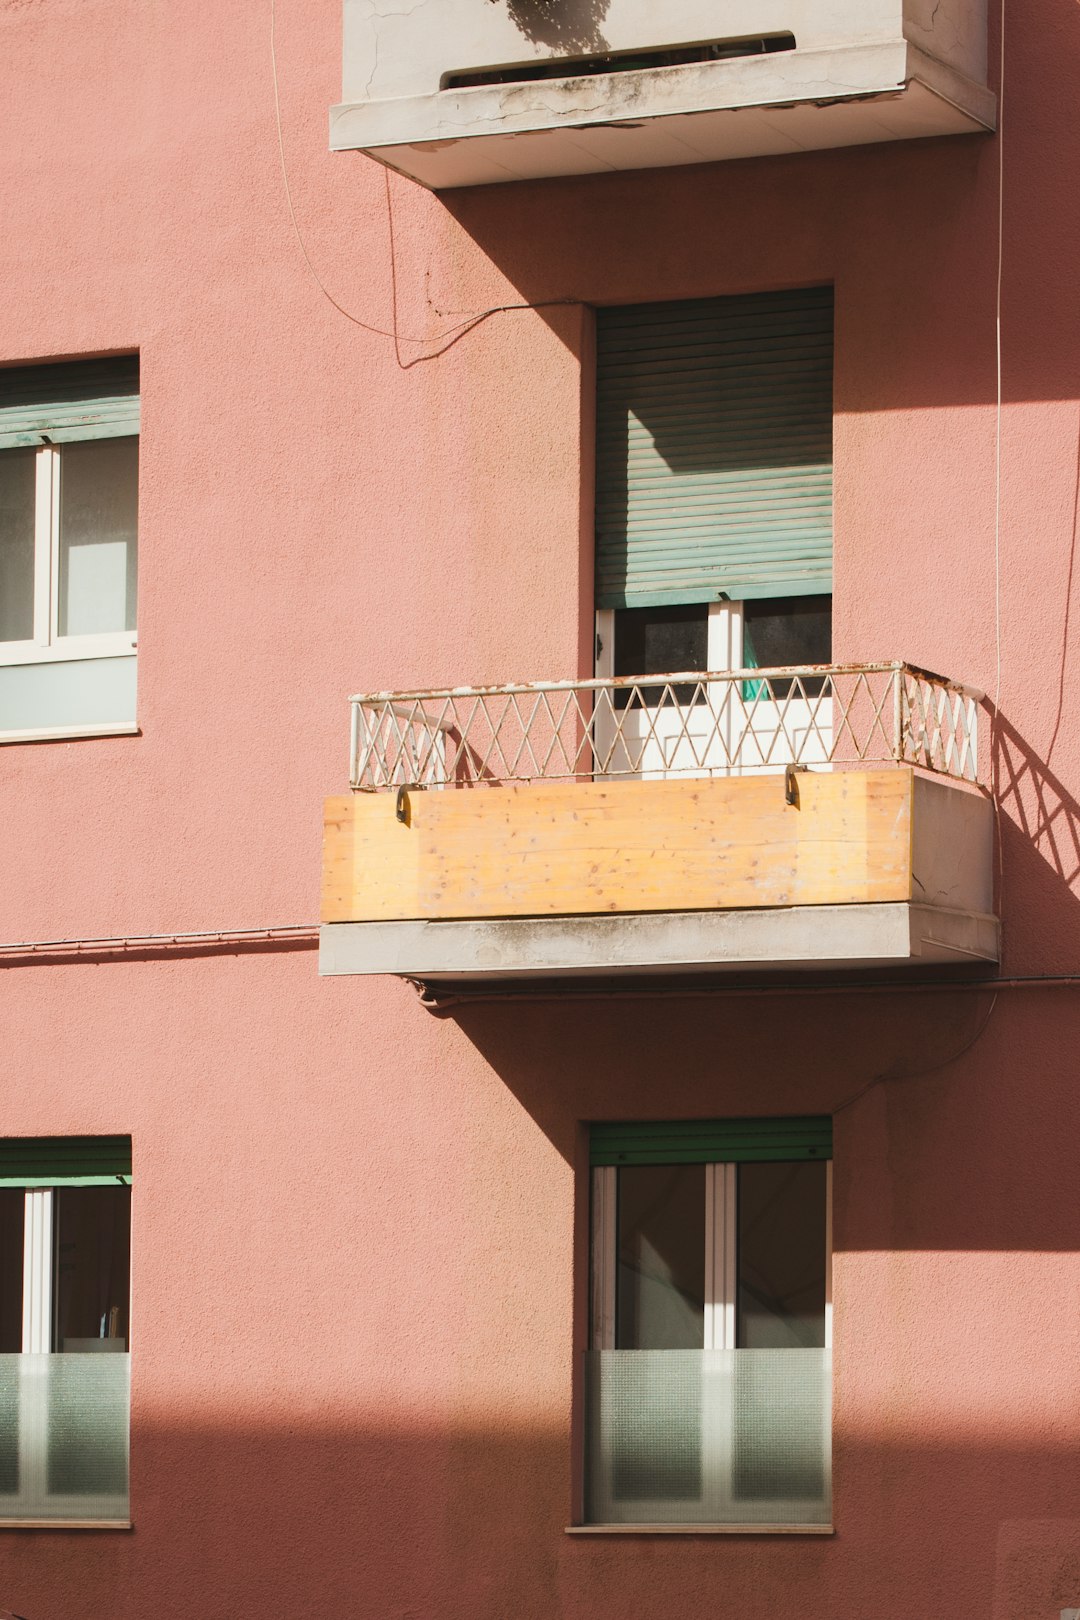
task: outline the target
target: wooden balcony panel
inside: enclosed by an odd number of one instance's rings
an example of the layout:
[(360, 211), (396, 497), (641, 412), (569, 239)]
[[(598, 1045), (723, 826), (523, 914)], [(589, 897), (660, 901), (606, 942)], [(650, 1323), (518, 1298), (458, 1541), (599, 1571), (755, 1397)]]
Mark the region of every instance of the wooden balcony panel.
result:
[(986, 798), (962, 788), (921, 777), (908, 768), (799, 773), (796, 804), (786, 804), (783, 775), (646, 781), (564, 782), (467, 790), (408, 791), (406, 821), (397, 820), (394, 794), (358, 794), (330, 799), (326, 807), (322, 919), (326, 923), (561, 917), (914, 902), (981, 914), (992, 911), (992, 811)]

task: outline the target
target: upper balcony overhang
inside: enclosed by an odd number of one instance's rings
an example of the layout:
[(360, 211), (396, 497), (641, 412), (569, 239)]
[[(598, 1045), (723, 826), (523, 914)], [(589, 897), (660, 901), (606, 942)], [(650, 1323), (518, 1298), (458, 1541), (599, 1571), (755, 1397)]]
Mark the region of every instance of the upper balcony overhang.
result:
[(402, 12), (384, 13), (374, 0), (346, 0), (343, 99), (331, 112), (331, 148), (362, 150), (434, 190), (526, 179), (687, 164), (994, 129), (997, 102), (986, 84), (986, 0), (836, 0), (826, 8), (807, 0), (733, 0), (724, 10), (721, 39), (713, 0), (610, 0), (602, 24), (585, 22), (569, 0), (431, 0)]
[(978, 784), (977, 693), (902, 663), (675, 675), (353, 698), (352, 794), (326, 802), (321, 973), (392, 973), (425, 982), (554, 979), (569, 977), (985, 965), (998, 960), (998, 930), (992, 902), (993, 806)]

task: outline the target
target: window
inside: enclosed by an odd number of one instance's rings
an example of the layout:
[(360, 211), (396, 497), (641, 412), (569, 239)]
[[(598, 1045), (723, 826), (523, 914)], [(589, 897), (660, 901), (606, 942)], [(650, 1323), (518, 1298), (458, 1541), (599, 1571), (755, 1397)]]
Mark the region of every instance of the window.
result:
[(139, 401), (137, 358), (0, 369), (0, 741), (135, 731), (137, 520)]
[(591, 1129), (592, 1203), (590, 1342), (586, 1370), (586, 1523), (611, 1524), (808, 1528), (827, 1526), (830, 1515), (830, 1119), (803, 1119), (597, 1125)]
[[(829, 287), (602, 310), (597, 323), (596, 673), (600, 678), (829, 663), (831, 659), (833, 296)], [(831, 714), (824, 678), (811, 676), (799, 681), (744, 682), (738, 695), (753, 711), (733, 701), (729, 683), (650, 685), (620, 730), (648, 774), (700, 770), (782, 768), (797, 747), (801, 763), (817, 763), (828, 754)], [(614, 706), (629, 706), (620, 692)]]
[(126, 1137), (83, 1139), (19, 1139), (0, 1142), (0, 1524), (107, 1524), (128, 1521), (128, 1418), (129, 1412), (131, 1143)]

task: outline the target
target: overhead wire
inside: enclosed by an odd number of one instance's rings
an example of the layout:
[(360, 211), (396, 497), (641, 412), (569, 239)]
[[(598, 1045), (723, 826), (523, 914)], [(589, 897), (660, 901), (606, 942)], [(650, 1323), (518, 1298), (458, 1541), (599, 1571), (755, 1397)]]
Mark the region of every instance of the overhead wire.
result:
[[(1003, 340), (1004, 182), (1005, 70), (1006, 66), (1006, 0), (1000, 0), (999, 19), (999, 73), (997, 127), (997, 233), (995, 307), (995, 414), (994, 493), (994, 589), (995, 665), (994, 708), (991, 727), (991, 779), (1001, 755), (1000, 711), (1002, 692), (1002, 538)], [(997, 838), (998, 894), (999, 917), (1003, 911), (1004, 871), (1000, 793), (994, 790), (993, 797)]]
[(990, 1004), (977, 1028), (970, 1038), (959, 1048), (933, 1063), (914, 1070), (899, 1071), (885, 1070), (871, 1077), (868, 1081), (829, 1110), (833, 1116), (852, 1106), (878, 1085), (890, 1081), (910, 1081), (937, 1072), (954, 1064), (977, 1044), (987, 1028), (998, 1001), (998, 990), (995, 988)]
[[(270, 0), (270, 48), (277, 143), (283, 185), (292, 229), (308, 272), (318, 289), (338, 313), (364, 331), (393, 341), (398, 366), (405, 370), (421, 361), (435, 358), (476, 326), (499, 314), (581, 304), (581, 299), (567, 297), (538, 301), (509, 302), (490, 306), (472, 313), (453, 325), (425, 337), (408, 337), (398, 330), (397, 305), (397, 281), (392, 203), (389, 168), (384, 165), (384, 172), (390, 255), (392, 311), (392, 327), (388, 329), (360, 318), (342, 304), (327, 287), (314, 264), (299, 226), (285, 152), (276, 43), (276, 0)], [(402, 344), (435, 351), (403, 360), (399, 349)]]

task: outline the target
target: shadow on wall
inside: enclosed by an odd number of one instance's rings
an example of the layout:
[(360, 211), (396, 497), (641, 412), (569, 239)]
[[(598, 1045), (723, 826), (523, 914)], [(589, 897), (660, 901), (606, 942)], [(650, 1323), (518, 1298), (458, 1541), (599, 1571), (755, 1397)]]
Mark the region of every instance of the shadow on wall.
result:
[[(918, 1403), (897, 1388), (881, 1416), (908, 1428), (907, 1435), (852, 1433), (844, 1416), (840, 1382), (834, 1442), (835, 1514), (843, 1539), (761, 1538), (567, 1538), (571, 1443), (561, 1422), (320, 1422), (298, 1404), (312, 1392), (299, 1390), (296, 1421), (221, 1417), (216, 1424), (156, 1425), (133, 1412), (132, 1497), (134, 1534), (5, 1534), (0, 1550), (0, 1600), (29, 1620), (375, 1620), (655, 1620), (743, 1620), (750, 1616), (797, 1614), (801, 1620), (860, 1620), (875, 1614), (974, 1620), (1032, 1620), (1080, 1599), (1080, 1475), (1074, 1465), (1077, 1426), (1070, 1420), (1032, 1435), (941, 1427), (920, 1439)], [(518, 1409), (529, 1408), (528, 1384), (517, 1384)]]
[[(1024, 844), (1037, 851), (1064, 887), (1070, 890), (1080, 881), (1080, 804), (1000, 712), (993, 717), (994, 752), (993, 767), (995, 790), (1004, 813), (1011, 819)], [(1080, 960), (1075, 967), (1080, 973)]]
[(509, 17), (519, 31), (530, 43), (548, 48), (557, 54), (583, 54), (608, 50), (608, 43), (600, 29), (609, 8), (610, 0), (506, 0)]
[[(1080, 993), (1040, 986), (1001, 991), (937, 974), (924, 989), (894, 971), (900, 989), (863, 989), (846, 993), (841, 985), (732, 988), (705, 984), (667, 995), (654, 986), (606, 992), (599, 987), (513, 1002), (462, 1002), (446, 1010), (564, 1160), (580, 1167), (588, 1121), (834, 1114), (837, 1140), (837, 1241), (839, 1249), (1058, 1252), (1076, 1249), (1076, 1233), (1052, 1193), (1058, 1176), (1068, 1183), (1080, 1108), (1071, 1055), (1080, 1039)], [(1043, 759), (1006, 718), (997, 716), (992, 774), (1002, 806), (1004, 975), (1080, 975), (1080, 805)], [(1021, 1139), (1049, 1173), (1033, 1185), (1029, 1158), (1014, 1151)]]
[(1002, 814), (1003, 877), (1004, 971), (1008, 973), (1010, 960), (1023, 963), (1023, 973), (1080, 974), (1080, 894), (1080, 803), (1001, 712), (993, 714), (993, 783)]
[[(856, 414), (995, 401), (993, 264), (996, 256), (997, 147), (987, 136), (884, 143), (818, 152), (444, 191), (439, 202), (526, 302), (571, 298), (600, 306), (693, 298), (837, 282), (841, 334), (838, 409)], [(1009, 160), (1025, 178), (1010, 191), (1005, 217), (1005, 401), (1076, 399), (1076, 346), (1060, 337), (1073, 331), (1072, 283), (1055, 268), (1077, 256), (1077, 213), (1064, 189), (1080, 158), (1080, 125), (1060, 129), (1061, 163), (1045, 164), (1035, 132), (1013, 132)], [(1080, 9), (1073, 0), (1051, 0), (1065, 37), (1080, 36)], [(539, 313), (561, 335), (551, 309)], [(1034, 148), (1027, 165), (1019, 142)], [(1041, 252), (1029, 253), (1025, 244), (1038, 239)]]

